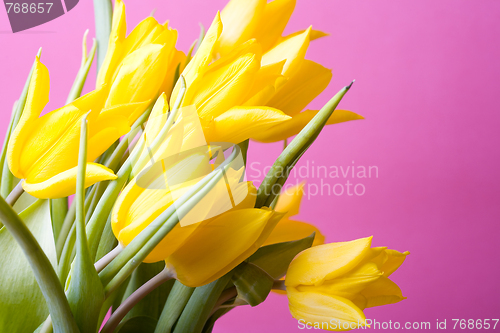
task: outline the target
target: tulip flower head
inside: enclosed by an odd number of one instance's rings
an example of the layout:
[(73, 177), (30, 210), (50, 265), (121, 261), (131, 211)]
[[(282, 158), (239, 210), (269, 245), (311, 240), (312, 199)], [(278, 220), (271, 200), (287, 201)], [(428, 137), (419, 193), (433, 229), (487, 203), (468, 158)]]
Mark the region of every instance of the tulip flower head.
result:
[[(296, 0), (276, 0), (269, 2), (265, 0), (231, 0), (221, 13), (221, 20), (224, 28), (212, 51), (215, 58), (223, 58), (249, 42), (259, 46), (261, 53), (260, 62), (261, 68), (274, 71), (281, 75), (278, 82), (271, 86), (268, 80), (259, 94), (247, 102), (270, 107), (280, 110), (290, 117), (287, 121), (283, 121), (255, 134), (252, 139), (263, 142), (272, 142), (283, 140), (296, 134), (317, 114), (317, 110), (304, 110), (310, 102), (320, 94), (328, 85), (332, 77), (332, 72), (320, 64), (305, 58), (310, 42), (329, 34), (309, 28), (286, 36), (282, 36), (285, 28), (295, 8)], [(352, 120), (363, 119), (363, 117), (350, 111), (342, 110), (336, 110), (326, 124), (335, 124)]]
[(144, 107), (144, 103), (127, 103), (105, 108), (106, 90), (104, 86), (81, 97), (61, 108), (40, 116), (49, 98), (50, 81), (48, 69), (37, 59), (30, 83), (25, 107), (18, 124), (13, 132), (8, 146), (7, 159), (12, 174), (23, 181), (22, 185), (25, 191), (38, 198), (57, 198), (69, 196), (75, 193), (81, 119), (88, 113), (88, 125), (89, 129), (87, 162), (85, 185), (87, 187), (97, 182), (117, 178), (110, 169), (92, 162), (99, 156), (114, 142), (130, 130), (128, 119)]
[(372, 237), (347, 242), (331, 243), (310, 248), (298, 254), (291, 263), (288, 269), (285, 282), (290, 311), (293, 317), (311, 326), (329, 330), (342, 331), (366, 326), (366, 318), (362, 311), (366, 308), (395, 303), (404, 300), (400, 288), (388, 278), (404, 261), (409, 252), (402, 253), (382, 247), (371, 248)]
[(114, 7), (112, 25), (108, 48), (103, 64), (99, 71), (97, 79), (97, 87), (106, 86), (108, 93), (105, 105), (110, 106), (136, 102), (145, 102), (146, 106), (130, 116), (129, 124), (132, 124), (143, 111), (149, 102), (157, 98), (162, 89), (166, 89), (167, 83), (172, 84), (174, 72), (179, 61), (179, 52), (175, 48), (177, 37), (177, 31), (168, 27), (168, 23), (160, 24), (152, 17), (148, 17), (140, 22), (127, 37), (126, 34), (127, 27), (125, 13), (125, 6), (122, 0), (117, 0)]

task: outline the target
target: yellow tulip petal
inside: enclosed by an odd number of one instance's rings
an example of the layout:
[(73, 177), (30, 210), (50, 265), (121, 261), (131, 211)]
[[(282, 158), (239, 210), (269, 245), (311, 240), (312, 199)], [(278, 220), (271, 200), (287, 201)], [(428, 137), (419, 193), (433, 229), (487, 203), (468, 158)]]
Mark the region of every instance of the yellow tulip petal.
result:
[(385, 276), (381, 276), (380, 278), (371, 284), (360, 293), (367, 299), (367, 303), (366, 307), (372, 307), (390, 304), (396, 303), (406, 298), (402, 296), (401, 289), (393, 282)]
[(395, 250), (393, 250), (387, 249), (389, 250), (385, 250), (385, 252), (388, 256), (386, 261), (384, 262), (380, 268), (380, 269), (384, 274), (385, 277), (388, 277), (395, 271), (400, 267), (405, 260), (407, 255), (409, 255), (409, 254), (408, 250), (402, 253)]
[(293, 116), (299, 113), (328, 86), (332, 76), (332, 71), (315, 62), (308, 60), (304, 60), (296, 74), (288, 80), (284, 86), (276, 93), (267, 105), (277, 108), (289, 115)]
[(156, 97), (162, 83), (168, 67), (168, 63), (169, 51), (166, 46), (155, 44), (150, 44), (139, 49), (128, 55), (122, 62), (117, 75), (110, 89), (109, 95), (105, 105), (107, 107), (123, 104), (148, 101)]
[[(294, 116), (287, 121), (270, 128), (265, 132), (257, 133), (251, 138), (257, 141), (264, 142), (274, 142), (283, 140), (299, 133), (318, 112), (319, 111), (307, 110)], [(365, 118), (353, 112), (345, 110), (336, 110), (330, 117), (326, 125), (335, 124), (355, 120), (363, 119)]]
[(22, 126), (25, 121), (38, 117), (49, 100), (50, 82), (49, 72), (46, 66), (42, 64), (37, 56), (34, 70), (30, 81), (28, 93), (24, 110), (18, 123), (18, 126)]
[(80, 127), (80, 121), (84, 113), (70, 104), (60, 109), (53, 111), (35, 120), (36, 128), (34, 128), (24, 145), (19, 161), (25, 177), (28, 183), (39, 183), (53, 177), (58, 174), (74, 167), (77, 165), (78, 158)]
[[(195, 55), (191, 60), (182, 73), (186, 81), (188, 88), (200, 73), (205, 71), (208, 65), (212, 60), (215, 45), (221, 34), (222, 30), (222, 23), (220, 17), (220, 13), (218, 12), (206, 34)], [(172, 95), (174, 101), (180, 87), (180, 86), (177, 84)]]
[(261, 24), (261, 20), (266, 6), (267, 0), (231, 0), (221, 12), (221, 18), (224, 28), (220, 37), (218, 47), (219, 54), (225, 54), (231, 51), (232, 48), (250, 39), (256, 28)]
[(249, 94), (250, 98), (244, 104), (250, 106), (257, 105), (267, 105), (268, 103), (275, 94), (276, 91), (283, 81), (287, 81), (287, 79), (281, 75), (282, 70), (285, 63), (285, 59), (282, 62), (269, 65), (259, 68), (261, 69), (257, 72), (255, 80)]
[(110, 83), (115, 72), (123, 55), (123, 41), (124, 43), (127, 28), (125, 14), (125, 7), (122, 0), (116, 0), (113, 11), (112, 26), (106, 56), (98, 73), (96, 83), (96, 87), (99, 87), (106, 83)]
[(177, 279), (185, 285), (194, 287), (204, 285), (215, 280), (228, 272), (258, 249), (258, 243), (273, 215), (272, 211), (257, 209), (243, 209), (228, 212), (197, 228), (186, 242), (166, 260), (167, 267), (175, 274)]
[(326, 244), (310, 248), (302, 252), (294, 258), (289, 267), (287, 272), (286, 281), (287, 286), (295, 287), (299, 285), (320, 285), (323, 281), (333, 279), (342, 275), (348, 272), (357, 266), (364, 258), (370, 248), (372, 237), (368, 237), (347, 242), (342, 242)]
[[(313, 41), (317, 39), (329, 36), (330, 34), (319, 30), (311, 29), (310, 37), (310, 41)], [(295, 32), (283, 37), (280, 37), (278, 41), (279, 42), (286, 40), (301, 34), (305, 32), (307, 30), (302, 30)]]
[(167, 119), (167, 115), (169, 110), (169, 106), (166, 98), (166, 94), (162, 93), (155, 103), (151, 112), (148, 122), (146, 123), (145, 132), (148, 137), (148, 141), (152, 141), (157, 137), (164, 125)]
[(165, 93), (168, 100), (172, 93), (173, 87), (175, 83), (174, 80), (177, 68), (179, 67), (179, 73), (182, 73), (184, 69), (183, 65), (185, 64), (186, 56), (184, 52), (174, 49), (173, 52), (172, 58), (171, 58), (165, 79), (159, 91)]
[(284, 213), (286, 218), (299, 214), (299, 211), (304, 192), (305, 181), (303, 181), (298, 184), (290, 187), (286, 186), (282, 189), (276, 205), (275, 210)]
[(286, 61), (282, 73), (284, 76), (290, 78), (298, 71), (304, 59), (307, 49), (309, 45), (311, 28), (309, 28), (303, 33), (288, 39), (280, 43), (265, 53), (262, 57), (262, 66), (268, 65), (274, 63), (278, 63), (285, 59)]
[(25, 176), (20, 165), (20, 158), (24, 149), (25, 143), (35, 128), (33, 126), (33, 120), (38, 118), (43, 109), (49, 100), (50, 81), (49, 74), (47, 67), (41, 63), (38, 57), (36, 57), (34, 70), (30, 81), (28, 93), (25, 106), (22, 114), (17, 125), (10, 138), (7, 154), (7, 160), (11, 171), (17, 178), (24, 178)]
[(267, 240), (264, 242), (263, 246), (273, 244), (284, 242), (299, 240), (309, 236), (314, 232), (316, 233), (312, 246), (315, 246), (323, 244), (325, 238), (318, 228), (308, 223), (297, 221), (284, 219), (278, 223)]
[(151, 99), (139, 102), (134, 102), (123, 104), (119, 104), (104, 108), (99, 115), (99, 117), (103, 116), (116, 117), (120, 116), (125, 118), (129, 127), (143, 114), (145, 110), (151, 103)]
[[(197, 84), (195, 88), (190, 89), (190, 94), (194, 94), (192, 101), (200, 117), (217, 117), (234, 106), (242, 104), (249, 92), (248, 87), (253, 84), (256, 74), (260, 67), (258, 56), (254, 54), (250, 53), (239, 58), (227, 66), (213, 70), (209, 70)], [(186, 103), (190, 100), (190, 96), (186, 96)]]
[(88, 162), (93, 161), (106, 151), (116, 140), (130, 131), (130, 127), (128, 124), (128, 118), (120, 114), (114, 114), (110, 112), (106, 114), (100, 114), (96, 120), (96, 121), (89, 124), (88, 150), (87, 157)]
[(253, 35), (261, 44), (264, 50), (268, 50), (277, 43), (281, 36), (294, 10), (296, 4), (296, 0), (275, 0), (268, 3), (265, 8), (264, 12), (258, 26)]
[(365, 321), (366, 319), (362, 311), (352, 302), (342, 297), (332, 295), (328, 295), (318, 292), (300, 292), (293, 288), (287, 287), (287, 293), (290, 311), (292, 315), (295, 319), (300, 320), (303, 324), (307, 323), (311, 326), (330, 331), (340, 331), (358, 328), (366, 325)]
[(364, 290), (364, 289), (382, 276), (382, 273), (374, 263), (367, 263), (358, 267), (346, 274), (332, 280), (326, 281), (322, 284), (318, 286), (297, 286), (297, 290), (302, 291), (317, 291), (326, 294), (340, 296), (348, 299), (352, 301), (356, 299), (360, 292)]
[[(77, 167), (74, 167), (55, 176), (45, 181), (38, 183), (29, 183), (25, 181), (22, 184), (24, 190), (31, 195), (38, 198), (51, 199), (66, 197), (75, 193), (76, 187)], [(86, 171), (85, 188), (86, 188), (100, 181), (116, 179), (113, 171), (99, 164), (93, 163), (87, 163)]]
[(276, 109), (268, 107), (253, 107), (242, 106), (238, 107), (234, 107), (213, 120), (213, 135), (206, 138), (210, 142), (231, 142), (237, 144), (249, 138), (253, 137), (254, 133), (265, 131), (269, 128), (275, 125), (288, 120), (288, 116)]
[(141, 21), (132, 31), (126, 38), (123, 44), (123, 54), (128, 54), (142, 47), (153, 43), (154, 41), (165, 29), (163, 26), (158, 23), (154, 17), (149, 16)]

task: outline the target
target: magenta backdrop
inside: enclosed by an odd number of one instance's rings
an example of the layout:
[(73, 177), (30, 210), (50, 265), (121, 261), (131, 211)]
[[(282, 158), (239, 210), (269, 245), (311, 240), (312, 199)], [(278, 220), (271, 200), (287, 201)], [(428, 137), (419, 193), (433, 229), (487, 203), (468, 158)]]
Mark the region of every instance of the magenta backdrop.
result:
[[(305, 198), (299, 218), (316, 224), (327, 236), (327, 241), (341, 241), (374, 234), (374, 245), (412, 251), (403, 267), (392, 276), (408, 299), (398, 304), (366, 310), (366, 315), (379, 321), (420, 322), (448, 319), (449, 330), (452, 318), (482, 319), (499, 317), (500, 294), (497, 280), (500, 274), (497, 245), (499, 226), (499, 155), (500, 101), (499, 94), (500, 60), (500, 3), (496, 0), (428, 0), (398, 1), (376, 0), (320, 0), (313, 1), (299, 0), (287, 32), (305, 28), (310, 24), (315, 28), (331, 33), (330, 37), (313, 42), (307, 56), (333, 69), (334, 76), (329, 88), (311, 105), (318, 108), (334, 93), (353, 79), (357, 81), (340, 106), (365, 115), (366, 120), (331, 126), (324, 131), (299, 164), (313, 166), (377, 166), (378, 178), (373, 167), (372, 178), (366, 179), (354, 177), (324, 178), (309, 173), (310, 199)], [(4, 9), (0, 9), (0, 133), (5, 133), (12, 105), (19, 94), (38, 47), (43, 46), (42, 61), (48, 66), (52, 83), (49, 110), (62, 106), (80, 63), (81, 37), (85, 29), (94, 30), (92, 1), (82, 1), (69, 13), (51, 22), (24, 32), (11, 34)], [(180, 47), (185, 50), (198, 35), (198, 21), (208, 25), (218, 9), (222, 9), (226, 1), (149, 1), (127, 0), (129, 30), (156, 7), (156, 18), (162, 21), (168, 19), (180, 33)], [(289, 314), (285, 297), (272, 294), (265, 303), (255, 308), (242, 307), (231, 312), (217, 324), (215, 332), (298, 332), (297, 323)], [(250, 160), (261, 162), (250, 167), (249, 174), (254, 177), (280, 153), (281, 144), (264, 145), (251, 143)], [(342, 195), (324, 193), (313, 196), (315, 189), (323, 182), (335, 187), (337, 194), (345, 187)], [(346, 181), (357, 185), (358, 195), (347, 195)], [(92, 89), (96, 70), (92, 69), (85, 91)]]

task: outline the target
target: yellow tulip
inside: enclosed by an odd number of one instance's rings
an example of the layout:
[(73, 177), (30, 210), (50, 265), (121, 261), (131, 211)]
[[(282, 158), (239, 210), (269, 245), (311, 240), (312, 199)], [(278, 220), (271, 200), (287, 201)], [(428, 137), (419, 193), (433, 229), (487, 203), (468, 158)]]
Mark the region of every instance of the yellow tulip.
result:
[[(188, 286), (198, 286), (206, 284), (224, 275), (256, 251), (265, 241), (284, 214), (267, 209), (254, 209), (257, 190), (251, 182), (241, 181), (243, 169), (238, 170), (229, 168), (222, 179), (185, 216), (179, 216), (180, 221), (153, 250), (146, 258), (144, 262), (155, 262), (165, 260), (167, 268), (172, 276)], [(112, 230), (122, 246), (126, 246), (177, 199), (204, 176), (213, 170), (214, 166), (209, 163), (212, 158), (212, 146), (208, 150), (203, 137), (203, 132), (196, 111), (190, 108), (184, 108), (169, 131), (164, 141), (152, 150), (149, 138), (156, 138), (167, 121), (168, 107), (165, 94), (162, 94), (154, 106), (143, 136), (145, 143), (143, 154), (149, 154), (156, 163), (140, 167), (135, 176), (118, 197), (111, 215)]]
[[(127, 37), (126, 30), (125, 6), (122, 0), (117, 0), (114, 7), (112, 25), (107, 54), (99, 71), (97, 79), (97, 87), (105, 86), (108, 91), (108, 96), (104, 106), (111, 106), (134, 102), (148, 102), (156, 98), (159, 94), (161, 89), (172, 89), (168, 82), (173, 80), (176, 66), (183, 59), (175, 47), (177, 36), (177, 31), (169, 28), (165, 25), (159, 24), (153, 17), (149, 17), (140, 22)], [(132, 124), (144, 109), (130, 116), (129, 124)]]
[[(261, 67), (272, 66), (276, 67), (281, 64), (281, 72), (282, 78), (279, 83), (264, 91), (256, 98), (249, 100), (256, 105), (266, 105), (282, 111), (292, 117), (253, 135), (252, 139), (263, 142), (273, 142), (286, 139), (298, 133), (314, 116), (319, 111), (309, 110), (302, 112), (312, 100), (318, 96), (328, 85), (332, 76), (331, 70), (305, 58), (310, 41), (328, 35), (320, 31), (310, 28), (283, 37), (282, 34), (295, 8), (296, 0), (275, 0), (268, 3), (266, 0), (231, 0), (220, 14), (224, 28), (213, 52), (216, 57), (223, 57), (229, 54), (246, 42), (253, 40), (260, 45), (262, 52)], [(336, 110), (328, 121), (326, 125), (339, 123), (364, 118), (350, 111)]]
[(283, 215), (266, 209), (247, 208), (225, 212), (218, 217), (202, 223), (179, 248), (166, 259), (166, 266), (176, 279), (185, 285), (195, 287), (207, 284), (221, 277), (258, 250)]
[(404, 299), (399, 287), (388, 278), (404, 261), (409, 252), (402, 253), (382, 247), (371, 248), (372, 237), (346, 242), (332, 243), (310, 248), (298, 254), (291, 263), (288, 269), (285, 283), (291, 315), (303, 323), (329, 330), (341, 331), (366, 326), (366, 320), (363, 310), (368, 307), (377, 306), (399, 302)]
[[(275, 89), (283, 79), (280, 66), (261, 66), (261, 46), (251, 40), (234, 49), (228, 54), (213, 62), (214, 52), (222, 31), (222, 24), (219, 14), (217, 14), (196, 54), (183, 71), (183, 75), (186, 81), (187, 88), (181, 107), (194, 106), (200, 118), (207, 142), (225, 142), (238, 143), (252, 137), (260, 132), (265, 132), (270, 128), (291, 118), (278, 109), (261, 105), (269, 99), (268, 92), (274, 93)], [(179, 81), (174, 89), (170, 100), (171, 105), (177, 98), (180, 87)]]
[(298, 184), (289, 188), (285, 187), (279, 197), (275, 210), (284, 214), (283, 218), (281, 219), (263, 245), (268, 245), (277, 243), (297, 240), (305, 238), (315, 232), (315, 237), (312, 246), (320, 245), (324, 243), (325, 237), (318, 228), (311, 224), (290, 219), (289, 218), (298, 214), (304, 192), (305, 181)]
[(89, 136), (88, 141), (88, 160), (85, 186), (87, 187), (97, 182), (116, 178), (112, 171), (101, 165), (92, 162), (99, 156), (115, 141), (130, 130), (128, 123), (128, 117), (144, 107), (144, 103), (128, 103), (104, 108), (107, 93), (103, 87), (76, 99), (72, 103), (39, 117), (48, 101), (50, 85), (49, 73), (46, 67), (37, 58), (35, 68), (30, 82), (26, 104), (21, 117), (12, 135), (8, 145), (7, 158), (11, 172), (18, 178), (24, 179), (22, 185), (25, 191), (38, 198), (54, 198), (65, 197), (75, 193), (80, 127), (82, 117), (88, 113)]

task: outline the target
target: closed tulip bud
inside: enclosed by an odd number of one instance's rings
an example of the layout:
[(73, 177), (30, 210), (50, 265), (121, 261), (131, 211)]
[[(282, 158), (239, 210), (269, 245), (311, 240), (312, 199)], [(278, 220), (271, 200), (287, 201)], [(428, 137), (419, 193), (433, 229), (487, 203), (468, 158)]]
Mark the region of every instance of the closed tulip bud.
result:
[[(116, 0), (113, 13), (112, 28), (109, 40), (108, 50), (102, 66), (99, 71), (97, 79), (97, 87), (106, 86), (108, 93), (105, 104), (107, 107), (119, 105), (126, 103), (148, 102), (155, 99), (166, 85), (165, 81), (172, 80), (177, 65), (181, 58), (175, 47), (177, 39), (177, 31), (158, 23), (153, 17), (149, 17), (140, 22), (128, 36), (126, 36), (127, 28), (125, 14), (125, 6), (122, 0)], [(130, 126), (144, 110), (146, 106), (129, 116)]]
[(382, 247), (371, 248), (372, 237), (347, 242), (333, 243), (317, 246), (306, 250), (298, 254), (291, 263), (287, 272), (285, 283), (291, 315), (295, 318), (327, 330), (347, 330), (366, 326), (366, 319), (363, 313), (364, 308), (396, 303), (404, 299), (399, 287), (388, 278), (402, 264), (409, 252), (402, 253)]

